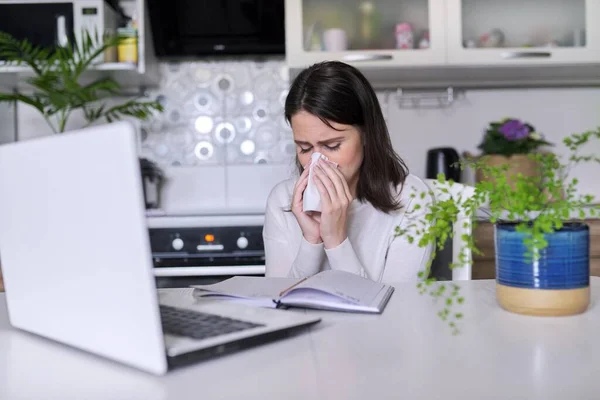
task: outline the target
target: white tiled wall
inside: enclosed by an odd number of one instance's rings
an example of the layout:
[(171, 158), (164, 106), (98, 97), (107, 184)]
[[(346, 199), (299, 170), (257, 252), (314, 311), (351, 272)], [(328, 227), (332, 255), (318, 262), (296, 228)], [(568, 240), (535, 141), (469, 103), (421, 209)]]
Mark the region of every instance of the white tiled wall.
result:
[[(274, 59), (261, 64), (249, 61), (223, 62), (201, 62), (163, 65), (163, 82), (160, 88), (151, 93), (165, 103), (166, 113), (146, 125), (142, 153), (166, 167), (173, 183), (166, 200), (181, 212), (190, 212), (199, 207), (217, 207), (232, 198), (229, 207), (242, 207), (246, 197), (251, 205), (260, 205), (272, 184), (289, 173), (293, 155), (291, 131), (283, 122), (283, 103), (289, 82), (283, 60)], [(523, 119), (529, 122), (550, 141), (556, 143), (555, 151), (563, 155), (562, 136), (600, 126), (600, 88), (557, 88), (553, 89), (472, 90), (460, 95), (452, 107), (445, 109), (402, 109), (398, 107), (393, 93), (378, 92), (386, 116), (394, 147), (405, 160), (414, 174), (424, 177), (426, 152), (431, 147), (450, 146), (458, 150), (475, 152), (487, 123), (508, 116)], [(19, 106), (18, 119), (21, 139), (50, 133), (42, 118), (31, 108)], [(583, 189), (600, 197), (600, 186), (596, 179), (600, 166), (592, 165), (576, 168), (572, 173), (581, 180)], [(208, 195), (214, 186), (229, 190), (216, 204)], [(82, 121), (76, 115), (68, 127), (75, 128)], [(248, 188), (260, 185), (259, 194), (248, 192)], [(186, 192), (195, 194), (182, 202)], [(600, 152), (600, 142), (591, 151)]]

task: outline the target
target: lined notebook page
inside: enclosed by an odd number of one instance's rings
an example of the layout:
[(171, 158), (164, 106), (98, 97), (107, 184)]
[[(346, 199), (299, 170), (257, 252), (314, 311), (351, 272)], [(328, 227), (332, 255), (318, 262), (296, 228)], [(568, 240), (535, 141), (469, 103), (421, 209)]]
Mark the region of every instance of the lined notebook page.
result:
[(300, 284), (295, 288), (309, 288), (324, 291), (356, 304), (367, 306), (372, 306), (377, 305), (381, 293), (386, 290), (388, 286), (357, 275), (335, 270), (327, 270), (313, 276), (308, 280)]

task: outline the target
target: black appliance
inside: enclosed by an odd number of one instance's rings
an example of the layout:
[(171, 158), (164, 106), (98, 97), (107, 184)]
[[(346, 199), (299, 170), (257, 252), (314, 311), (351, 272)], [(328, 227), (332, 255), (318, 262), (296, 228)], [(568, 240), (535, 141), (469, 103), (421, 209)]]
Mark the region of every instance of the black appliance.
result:
[[(89, 33), (100, 32), (116, 32), (120, 18), (118, 11), (113, 6), (116, 0), (89, 0), (85, 1), (71, 0), (52, 1), (44, 0), (13, 0), (6, 2), (0, 1), (0, 31), (7, 33), (19, 40), (26, 40), (36, 47), (42, 47), (53, 50), (60, 46), (65, 46), (73, 41), (76, 37), (80, 40), (79, 36), (85, 28)], [(4, 61), (7, 57), (0, 57)]]
[(446, 179), (451, 179), (455, 182), (461, 182), (461, 171), (458, 162), (460, 161), (460, 157), (458, 153), (455, 149), (447, 147), (444, 147), (431, 149), (427, 152), (426, 169), (426, 178), (431, 179), (436, 179), (439, 173), (443, 173)]
[(237, 226), (199, 227), (177, 228), (149, 228), (151, 246), (155, 268), (161, 269), (155, 275), (162, 276), (186, 275), (185, 267), (194, 267), (196, 275), (202, 275), (202, 270), (209, 267), (236, 270), (244, 274), (244, 268), (255, 266), (258, 272), (264, 274), (265, 256), (262, 233), (263, 226)]
[(264, 221), (264, 214), (182, 215), (166, 215), (147, 217), (153, 264), (158, 287), (187, 287), (193, 284), (211, 284), (237, 275), (256, 276), (265, 276), (265, 252), (262, 234)]
[(153, 40), (156, 54), (162, 58), (176, 58), (215, 54), (285, 54), (285, 27), (284, 0), (147, 0)]
[(164, 176), (162, 171), (157, 164), (145, 158), (139, 158), (142, 180), (142, 185), (146, 209), (158, 209), (160, 206), (160, 197), (162, 186), (164, 182)]

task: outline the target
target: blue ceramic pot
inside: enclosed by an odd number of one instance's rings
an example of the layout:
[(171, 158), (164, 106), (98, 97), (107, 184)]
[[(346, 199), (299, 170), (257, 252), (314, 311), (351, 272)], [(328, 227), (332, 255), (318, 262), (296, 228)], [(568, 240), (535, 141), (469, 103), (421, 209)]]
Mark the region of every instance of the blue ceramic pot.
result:
[(511, 311), (534, 315), (568, 315), (583, 312), (589, 304), (589, 226), (581, 223), (568, 223), (561, 229), (545, 235), (549, 245), (540, 252), (539, 259), (535, 261), (527, 254), (528, 250), (524, 243), (526, 234), (517, 232), (515, 223), (496, 224), (495, 231), (497, 296), (501, 305)]

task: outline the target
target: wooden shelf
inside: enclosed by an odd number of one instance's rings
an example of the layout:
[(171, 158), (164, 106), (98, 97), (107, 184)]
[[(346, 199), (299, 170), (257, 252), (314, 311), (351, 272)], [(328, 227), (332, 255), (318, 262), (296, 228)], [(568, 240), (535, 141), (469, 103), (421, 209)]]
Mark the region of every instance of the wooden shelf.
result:
[[(490, 222), (480, 222), (475, 229), (474, 233), (476, 245), (485, 254), (481, 256), (475, 255), (473, 258), (473, 271), (472, 273), (473, 279), (495, 279), (495, 256), (493, 226)], [(600, 219), (591, 219), (586, 221), (590, 228), (590, 272), (591, 276), (600, 276)]]

